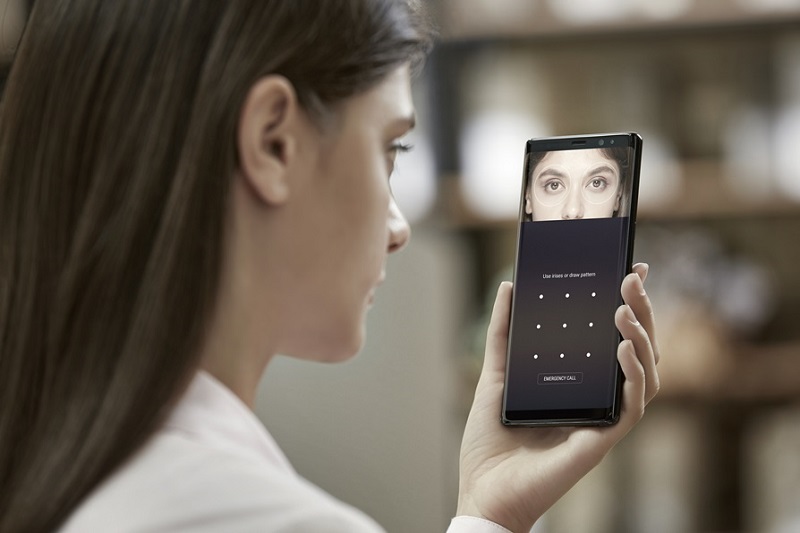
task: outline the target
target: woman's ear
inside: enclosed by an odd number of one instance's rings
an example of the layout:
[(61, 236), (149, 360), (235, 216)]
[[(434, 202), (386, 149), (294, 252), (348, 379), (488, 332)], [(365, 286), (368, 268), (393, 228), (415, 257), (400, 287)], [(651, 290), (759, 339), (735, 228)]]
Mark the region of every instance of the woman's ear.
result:
[(615, 216), (619, 216), (619, 211), (621, 198), (622, 196), (622, 192), (621, 192), (616, 195), (616, 199), (613, 211), (613, 213), (618, 214)]
[(525, 213), (529, 215), (532, 215), (532, 202), (530, 192), (530, 190), (527, 190), (525, 196)]
[(290, 168), (297, 154), (297, 138), (302, 118), (294, 86), (283, 76), (271, 75), (262, 78), (250, 88), (241, 111), (237, 137), (237, 144), (241, 174), (252, 190), (265, 203), (271, 205), (281, 205), (288, 200), (290, 191)]

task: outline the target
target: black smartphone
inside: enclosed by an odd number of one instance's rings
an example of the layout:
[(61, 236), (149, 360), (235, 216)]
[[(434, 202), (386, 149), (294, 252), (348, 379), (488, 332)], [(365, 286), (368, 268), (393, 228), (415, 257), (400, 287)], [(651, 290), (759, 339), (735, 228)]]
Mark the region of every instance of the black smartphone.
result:
[(631, 271), (642, 142), (637, 133), (615, 133), (542, 138), (527, 141), (525, 153), (502, 416), (503, 424), (513, 426), (610, 425), (617, 421), (620, 413), (623, 376), (616, 356), (621, 337), (614, 323), (615, 310), (622, 304), (620, 288), (624, 276)]

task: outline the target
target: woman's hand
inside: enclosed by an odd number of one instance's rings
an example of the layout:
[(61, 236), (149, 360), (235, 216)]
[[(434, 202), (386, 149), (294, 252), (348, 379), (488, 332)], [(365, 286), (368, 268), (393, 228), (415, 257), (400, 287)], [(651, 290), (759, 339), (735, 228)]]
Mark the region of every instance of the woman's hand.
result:
[(621, 288), (624, 304), (616, 311), (615, 322), (624, 339), (619, 346), (617, 358), (626, 377), (623, 387), (621, 416), (616, 425), (604, 427), (509, 428), (501, 425), (500, 418), (504, 380), (512, 285), (508, 282), (501, 283), (494, 306), (488, 332), (484, 363), (473, 404), (466, 426), (461, 449), (458, 515), (469, 515), (488, 519), (515, 532), (527, 532), (536, 520), (578, 481), (598, 464), (610, 450), (641, 418), (647, 404), (659, 390), (659, 381), (656, 365), (659, 359), (652, 308), (643, 286), (648, 270), (647, 264), (637, 264), (623, 282)]

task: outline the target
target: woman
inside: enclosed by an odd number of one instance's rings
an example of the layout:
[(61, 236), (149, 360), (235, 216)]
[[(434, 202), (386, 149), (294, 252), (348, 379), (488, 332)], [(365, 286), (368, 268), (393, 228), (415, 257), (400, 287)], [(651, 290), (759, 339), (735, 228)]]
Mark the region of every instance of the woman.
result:
[(591, 149), (553, 151), (540, 153), (530, 157), (528, 163), (529, 169), (525, 191), (525, 212), (527, 220), (574, 220), (586, 218), (607, 218), (621, 215), (620, 206), (625, 204), (626, 188), (630, 183), (628, 172), (628, 148), (595, 148)]
[[(4, 94), (0, 132), (0, 532), (89, 531), (379, 531), (378, 525), (300, 478), (251, 412), (257, 383), (275, 353), (319, 361), (341, 361), (355, 354), (363, 343), (364, 316), (383, 277), (386, 256), (407, 244), (410, 230), (390, 195), (389, 177), (404, 134), (414, 125), (409, 71), (429, 45), (422, 22), (406, 2), (387, 0), (231, 0), (224, 2), (137, 0), (36, 0)], [(634, 425), (657, 388), (652, 316), (641, 284), (647, 269), (641, 266), (621, 287), (629, 306), (620, 307), (617, 324), (625, 338), (618, 355), (627, 379), (623, 420), (608, 430), (506, 431), (498, 424), (510, 287), (501, 285), (490, 330), (485, 367), (463, 441), (459, 511), (450, 531), (524, 531), (586, 472)]]

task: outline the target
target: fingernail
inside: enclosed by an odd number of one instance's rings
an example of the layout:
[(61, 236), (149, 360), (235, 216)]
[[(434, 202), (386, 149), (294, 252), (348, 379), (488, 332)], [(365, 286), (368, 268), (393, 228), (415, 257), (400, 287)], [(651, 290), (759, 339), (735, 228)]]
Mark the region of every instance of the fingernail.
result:
[(646, 292), (644, 288), (644, 282), (642, 278), (640, 277), (637, 284), (637, 290), (640, 295), (645, 296)]
[(641, 273), (638, 275), (643, 283), (646, 279), (649, 272), (649, 264), (647, 263), (640, 263), (641, 267), (640, 268)]

